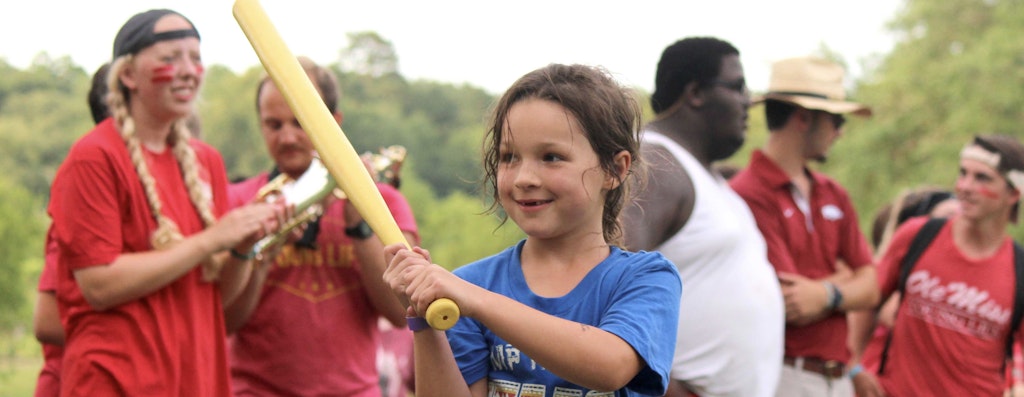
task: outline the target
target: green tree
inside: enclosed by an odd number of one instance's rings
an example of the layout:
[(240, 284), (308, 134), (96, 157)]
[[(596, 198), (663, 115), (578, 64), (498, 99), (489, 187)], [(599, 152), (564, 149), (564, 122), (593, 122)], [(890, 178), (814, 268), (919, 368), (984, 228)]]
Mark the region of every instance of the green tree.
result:
[(398, 57), (392, 43), (375, 32), (348, 33), (349, 46), (340, 52), (339, 63), (344, 70), (374, 77), (380, 77), (398, 74)]
[[(889, 26), (902, 38), (890, 53), (882, 59), (874, 73), (859, 84), (855, 98), (874, 106), (875, 116), (867, 121), (854, 121), (832, 152), (838, 160), (824, 166), (847, 186), (855, 199), (863, 225), (867, 225), (874, 211), (906, 188), (923, 184), (952, 187), (957, 174), (958, 151), (975, 134), (993, 132), (1005, 133), (1023, 137), (1019, 128), (1024, 99), (1017, 90), (1024, 82), (1024, 41), (1017, 39), (1024, 24), (1024, 4), (1011, 0), (954, 0), (938, 2), (919, 0), (908, 0), (904, 9)], [(1024, 237), (1024, 231), (1017, 227), (1013, 232), (1019, 237)]]
[(201, 100), (197, 106), (202, 126), (201, 138), (217, 148), (224, 159), (230, 180), (248, 177), (269, 169), (272, 163), (267, 154), (260, 130), (256, 106), (256, 95), (257, 85), (265, 73), (262, 67), (252, 67), (240, 75), (234, 74), (231, 70), (223, 66), (213, 65), (207, 69)]
[(89, 76), (83, 69), (73, 66), (67, 57), (52, 59), (42, 54), (26, 71), (15, 70), (0, 61), (0, 69), (4, 74), (4, 82), (0, 84), (0, 167), (6, 170), (5, 175), (14, 178), (14, 182), (26, 188), (34, 195), (46, 196), (57, 166), (63, 159), (71, 145), (76, 139), (90, 128), (92, 124), (85, 98)]
[(0, 220), (0, 266), (0, 301), (4, 302), (0, 311), (0, 331), (7, 333), (19, 325), (25, 326), (31, 318), (25, 294), (35, 285), (27, 283), (30, 279), (27, 275), (34, 272), (26, 264), (30, 262), (38, 266), (43, 255), (43, 215), (30, 192), (19, 186), (8, 177), (0, 175)]

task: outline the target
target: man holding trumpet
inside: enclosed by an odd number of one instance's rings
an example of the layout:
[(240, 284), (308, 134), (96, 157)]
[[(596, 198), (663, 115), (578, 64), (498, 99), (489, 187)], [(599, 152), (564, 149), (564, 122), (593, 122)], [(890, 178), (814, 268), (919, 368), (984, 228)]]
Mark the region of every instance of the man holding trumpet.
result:
[[(375, 354), (379, 343), (378, 318), (382, 316), (397, 327), (405, 328), (405, 309), (389, 291), (382, 278), (385, 267), (382, 244), (348, 200), (329, 197), (323, 204), (323, 214), (302, 229), (302, 237), (271, 250), (259, 261), (240, 298), (226, 309), (226, 326), (231, 337), (229, 357), (235, 396), (292, 395), (313, 395), (380, 396)], [(231, 205), (239, 205), (258, 199), (257, 192), (279, 173), (296, 180), (313, 167), (318, 167), (313, 144), (275, 84), (269, 77), (264, 77), (257, 88), (257, 107), (262, 135), (275, 165), (273, 170), (230, 186)], [(299, 62), (338, 123), (343, 120), (338, 108), (339, 88), (333, 72), (299, 56)], [(405, 237), (412, 244), (419, 244), (417, 229), (411, 209), (403, 196), (392, 186), (378, 182), (378, 188)]]

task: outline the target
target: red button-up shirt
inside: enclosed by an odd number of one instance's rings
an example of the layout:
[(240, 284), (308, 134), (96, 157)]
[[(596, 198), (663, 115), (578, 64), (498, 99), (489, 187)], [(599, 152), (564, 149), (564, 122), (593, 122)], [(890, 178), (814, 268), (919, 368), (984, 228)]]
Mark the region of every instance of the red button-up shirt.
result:
[[(824, 278), (836, 272), (836, 262), (841, 259), (853, 269), (873, 264), (871, 250), (859, 228), (857, 216), (846, 190), (833, 180), (823, 174), (805, 169), (813, 181), (809, 197), (805, 198), (810, 212), (806, 215), (798, 206), (791, 180), (776, 164), (758, 149), (753, 154), (749, 165), (731, 180), (730, 185), (748, 204), (766, 241), (769, 260), (778, 272), (795, 273), (814, 279)], [(814, 357), (845, 362), (850, 358), (847, 346), (847, 326), (845, 313), (837, 312), (827, 318), (803, 327), (787, 325), (785, 355), (797, 357)]]

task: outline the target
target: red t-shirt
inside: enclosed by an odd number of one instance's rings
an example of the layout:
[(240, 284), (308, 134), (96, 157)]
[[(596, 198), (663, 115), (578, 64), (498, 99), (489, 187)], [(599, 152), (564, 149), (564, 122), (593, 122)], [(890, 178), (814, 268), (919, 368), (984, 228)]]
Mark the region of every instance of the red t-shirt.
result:
[[(366, 290), (360, 280), (360, 264), (354, 256), (352, 242), (344, 233), (344, 200), (336, 200), (326, 208), (321, 218), (316, 250), (286, 245), (275, 260), (269, 272), (257, 307), (248, 320), (231, 338), (230, 351), (232, 381), (236, 396), (309, 396), (332, 395), (362, 397), (381, 397), (375, 354), (381, 338), (378, 329), (379, 313), (373, 308)], [(388, 184), (377, 184), (378, 188), (400, 229), (416, 235), (417, 227), (411, 209), (403, 196)], [(230, 187), (231, 202), (236, 205), (249, 201), (260, 187), (267, 183), (269, 176), (265, 173)]]
[[(132, 395), (137, 396), (224, 396), (230, 394), (222, 307), (218, 285), (201, 281), (200, 266), (148, 296), (102, 311), (95, 311), (84, 299), (73, 276), (74, 270), (110, 264), (121, 254), (153, 250), (149, 241), (156, 224), (128, 152), (111, 119), (107, 119), (74, 144), (62, 168), (59, 186), (54, 186), (49, 208), (60, 249), (58, 280), (58, 301), (67, 337), (62, 372), (62, 396)], [(175, 222), (184, 236), (200, 232), (204, 226), (187, 193), (177, 161), (169, 148), (160, 154), (143, 149), (145, 160), (156, 182), (164, 214)], [(220, 216), (227, 207), (226, 176), (222, 159), (213, 148), (197, 140), (189, 142), (195, 152), (200, 179), (213, 202), (215, 216)]]
[[(837, 260), (841, 259), (854, 270), (872, 264), (870, 248), (859, 228), (857, 216), (847, 192), (837, 183), (823, 174), (807, 170), (812, 180), (811, 195), (808, 199), (811, 219), (807, 219), (794, 199), (790, 179), (778, 166), (758, 149), (752, 155), (749, 165), (730, 180), (730, 185), (748, 204), (765, 239), (769, 260), (777, 272), (795, 273), (814, 279), (823, 278), (835, 273)], [(786, 326), (785, 356), (812, 357), (845, 362), (851, 357), (846, 343), (848, 330), (845, 313), (837, 311), (827, 318), (809, 325), (800, 327), (790, 325)]]
[[(1003, 369), (1005, 346), (1014, 301), (1015, 276), (1012, 240), (1007, 236), (997, 252), (988, 258), (976, 259), (967, 258), (953, 243), (951, 225), (959, 220), (954, 218), (947, 223), (920, 257), (909, 276), (895, 322), (886, 367), (878, 379), (890, 397), (934, 395), (963, 396), (1001, 396), (1006, 384)], [(887, 251), (879, 264), (879, 283), (883, 296), (888, 296), (896, 287), (900, 262), (905, 255), (914, 236), (926, 222), (926, 218), (910, 219), (897, 230)]]
[[(56, 345), (41, 343), (44, 357), (43, 366), (38, 377), (34, 397), (55, 397), (60, 395), (60, 370), (63, 353), (63, 347)], [(45, 257), (44, 267), (40, 276), (38, 287), (38, 292), (55, 294), (57, 289), (56, 261), (59, 254), (59, 247), (52, 235), (53, 231), (52, 227), (48, 229), (46, 238)]]

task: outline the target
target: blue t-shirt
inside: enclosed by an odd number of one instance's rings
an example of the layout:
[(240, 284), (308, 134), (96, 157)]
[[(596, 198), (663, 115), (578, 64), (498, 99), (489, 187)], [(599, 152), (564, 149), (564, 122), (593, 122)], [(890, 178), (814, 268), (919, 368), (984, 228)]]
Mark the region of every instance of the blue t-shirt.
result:
[[(588, 389), (559, 378), (534, 362), (527, 356), (472, 318), (462, 318), (446, 335), (467, 385), (488, 377), (490, 395), (539, 397), (663, 395), (667, 387), (676, 338), (677, 320), (682, 285), (675, 266), (658, 252), (628, 252), (613, 246), (609, 256), (588, 273), (574, 289), (562, 297), (549, 298), (536, 295), (528, 287), (521, 268), (520, 255), (524, 240), (500, 253), (456, 269), (454, 273), (469, 282), (508, 297), (550, 315), (597, 327), (618, 336), (631, 345), (645, 363), (640, 372), (622, 389), (613, 392), (588, 394)], [(580, 366), (590, 365), (581, 361)]]

